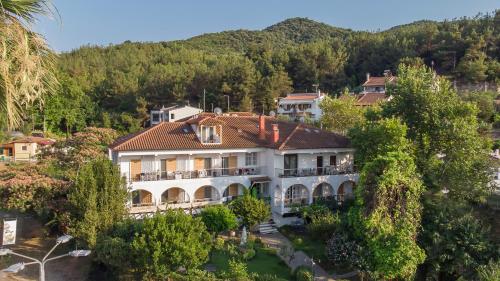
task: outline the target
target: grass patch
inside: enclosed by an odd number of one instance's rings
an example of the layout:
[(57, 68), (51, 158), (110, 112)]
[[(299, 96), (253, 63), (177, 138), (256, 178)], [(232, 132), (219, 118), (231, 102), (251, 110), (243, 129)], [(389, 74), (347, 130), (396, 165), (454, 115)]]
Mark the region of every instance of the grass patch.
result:
[[(292, 280), (292, 276), (288, 267), (276, 254), (275, 250), (269, 248), (265, 248), (258, 246), (255, 247), (256, 253), (255, 257), (248, 261), (246, 261), (248, 273), (269, 274), (288, 280)], [(218, 271), (223, 271), (228, 270), (228, 263), (230, 257), (223, 251), (214, 250), (211, 256), (210, 263), (214, 264)]]
[(313, 239), (305, 227), (298, 227), (286, 225), (281, 227), (280, 227), (279, 231), (291, 241), (296, 251), (302, 251), (304, 252), (315, 261), (318, 262), (321, 267), (331, 274), (341, 274), (346, 273), (352, 271), (352, 269), (348, 267), (335, 266), (328, 262), (326, 254), (326, 243), (318, 239)]

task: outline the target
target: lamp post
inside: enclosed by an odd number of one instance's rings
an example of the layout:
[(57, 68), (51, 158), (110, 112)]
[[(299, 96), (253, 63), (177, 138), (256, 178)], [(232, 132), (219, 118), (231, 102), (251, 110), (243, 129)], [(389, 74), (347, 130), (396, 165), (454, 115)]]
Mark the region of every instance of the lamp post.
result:
[(38, 264), (40, 267), (40, 281), (45, 281), (45, 265), (47, 262), (69, 256), (74, 257), (84, 257), (90, 255), (91, 251), (89, 250), (76, 250), (68, 252), (68, 253), (50, 258), (48, 258), (51, 253), (61, 244), (69, 242), (73, 237), (69, 235), (64, 235), (57, 238), (56, 243), (43, 258), (44, 259), (40, 260), (27, 256), (17, 253), (9, 249), (0, 249), (0, 256), (13, 255), (21, 257), (33, 261), (26, 263), (23, 262), (14, 264), (1, 271), (11, 273), (16, 273), (23, 270), (26, 265)]

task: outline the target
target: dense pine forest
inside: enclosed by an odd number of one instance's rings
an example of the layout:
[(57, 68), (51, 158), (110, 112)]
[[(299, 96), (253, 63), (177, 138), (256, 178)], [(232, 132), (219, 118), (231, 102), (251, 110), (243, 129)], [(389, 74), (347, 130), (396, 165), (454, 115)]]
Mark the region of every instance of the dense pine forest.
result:
[(240, 30), (200, 35), (186, 40), (154, 43), (146, 42), (125, 42), (121, 44), (108, 46), (85, 46), (67, 53), (60, 54), (58, 64), (58, 78), (62, 86), (59, 92), (49, 97), (42, 112), (35, 112), (30, 127), (41, 128), (44, 119), (47, 129), (53, 132), (73, 132), (90, 125), (110, 127), (126, 132), (135, 131), (143, 125), (147, 118), (147, 112), (151, 107), (176, 103), (188, 103), (199, 106), (205, 89), (207, 110), (213, 105), (226, 109), (224, 94), (230, 97), (231, 110), (239, 110), (241, 102), (247, 107), (250, 99), (254, 112), (271, 111), (275, 105), (275, 99), (293, 91), (311, 91), (314, 84), (319, 84), (320, 90), (336, 96), (347, 88), (355, 93), (367, 74), (380, 75), (387, 69), (394, 71), (402, 60), (421, 60), (440, 74), (463, 84), (477, 85), (485, 83), (498, 84), (500, 77), (500, 11), (494, 13), (439, 22), (431, 21), (420, 21), (376, 32), (358, 31), (334, 27), (305, 18), (292, 18), (258, 31)]

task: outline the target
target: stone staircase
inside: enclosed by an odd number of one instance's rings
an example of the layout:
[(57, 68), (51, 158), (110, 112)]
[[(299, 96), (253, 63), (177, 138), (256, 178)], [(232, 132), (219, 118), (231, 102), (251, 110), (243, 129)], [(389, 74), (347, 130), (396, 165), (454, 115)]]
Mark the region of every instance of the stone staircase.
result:
[(259, 232), (262, 234), (269, 234), (274, 233), (279, 231), (277, 229), (275, 223), (265, 222), (267, 223), (261, 223), (259, 226)]

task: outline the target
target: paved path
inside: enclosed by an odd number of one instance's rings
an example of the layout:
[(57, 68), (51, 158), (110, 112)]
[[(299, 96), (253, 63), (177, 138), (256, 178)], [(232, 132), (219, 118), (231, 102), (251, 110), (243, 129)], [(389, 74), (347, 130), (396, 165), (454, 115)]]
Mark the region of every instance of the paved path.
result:
[(288, 258), (280, 256), (279, 250), (285, 245), (291, 247), (292, 247), (292, 243), (285, 236), (278, 232), (270, 234), (257, 234), (257, 236), (261, 238), (262, 242), (270, 247), (278, 250), (278, 256), (284, 260), (292, 270), (302, 265), (312, 267), (314, 273), (315, 279), (313, 280), (324, 281), (335, 281), (336, 279), (347, 278), (357, 275), (357, 272), (351, 272), (346, 274), (340, 275), (330, 275), (322, 268), (319, 265), (315, 264), (312, 266), (311, 258), (306, 255), (303, 251), (295, 251), (293, 258), (290, 262)]

